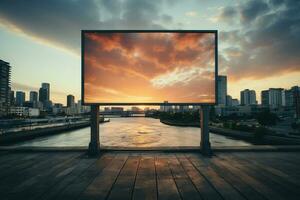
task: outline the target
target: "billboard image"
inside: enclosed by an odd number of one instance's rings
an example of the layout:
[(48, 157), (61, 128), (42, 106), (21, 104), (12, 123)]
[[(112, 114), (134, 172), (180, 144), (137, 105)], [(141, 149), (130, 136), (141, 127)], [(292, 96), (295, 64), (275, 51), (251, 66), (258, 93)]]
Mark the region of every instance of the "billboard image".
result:
[(217, 50), (217, 31), (82, 31), (82, 97), (84, 104), (120, 105), (135, 104), (156, 105), (161, 104), (166, 101), (171, 104), (216, 104), (216, 98)]

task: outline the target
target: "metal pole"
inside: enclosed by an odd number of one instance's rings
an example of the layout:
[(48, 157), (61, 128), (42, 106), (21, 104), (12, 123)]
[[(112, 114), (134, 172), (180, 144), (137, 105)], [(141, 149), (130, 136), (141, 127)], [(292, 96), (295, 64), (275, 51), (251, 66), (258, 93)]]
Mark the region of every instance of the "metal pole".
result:
[(201, 136), (201, 140), (200, 147), (203, 155), (211, 156), (212, 153), (209, 138), (209, 106), (205, 105), (200, 107), (200, 118)]
[(97, 105), (92, 105), (91, 108), (91, 136), (89, 145), (88, 154), (92, 156), (98, 154), (100, 149), (99, 132), (99, 106)]

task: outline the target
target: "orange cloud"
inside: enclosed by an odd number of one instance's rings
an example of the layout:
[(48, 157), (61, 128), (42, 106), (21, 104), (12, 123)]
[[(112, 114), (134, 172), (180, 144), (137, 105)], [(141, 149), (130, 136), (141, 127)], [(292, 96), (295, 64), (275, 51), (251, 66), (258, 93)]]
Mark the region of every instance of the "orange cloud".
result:
[(214, 62), (214, 34), (208, 33), (85, 33), (84, 43), (85, 42), (84, 62), (85, 68), (85, 102), (90, 103), (102, 102), (109, 103), (158, 103), (166, 100), (170, 102), (178, 103), (183, 102), (192, 103), (209, 102), (214, 103), (215, 95), (214, 71), (215, 67)]

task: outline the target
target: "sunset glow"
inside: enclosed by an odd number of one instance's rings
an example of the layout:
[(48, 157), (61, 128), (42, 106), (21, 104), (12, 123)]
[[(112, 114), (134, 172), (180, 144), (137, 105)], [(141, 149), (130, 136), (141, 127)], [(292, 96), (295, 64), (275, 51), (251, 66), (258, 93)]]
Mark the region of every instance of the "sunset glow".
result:
[(172, 103), (215, 103), (215, 33), (164, 33), (160, 32), (118, 33), (96, 32), (87, 32), (84, 36), (84, 89), (85, 103), (161, 103), (164, 101), (168, 101)]

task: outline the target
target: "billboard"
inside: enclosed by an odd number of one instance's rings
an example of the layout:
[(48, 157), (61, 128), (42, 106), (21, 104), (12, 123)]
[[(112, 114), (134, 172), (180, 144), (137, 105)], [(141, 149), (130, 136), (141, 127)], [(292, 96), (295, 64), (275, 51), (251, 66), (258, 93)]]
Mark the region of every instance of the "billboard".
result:
[(89, 105), (93, 104), (104, 105), (160, 105), (167, 102), (174, 105), (189, 104), (187, 105), (216, 104), (217, 51), (217, 31), (194, 31), (186, 30), (168, 31), (107, 30), (102, 31), (86, 30), (82, 30), (82, 99), (84, 104)]

